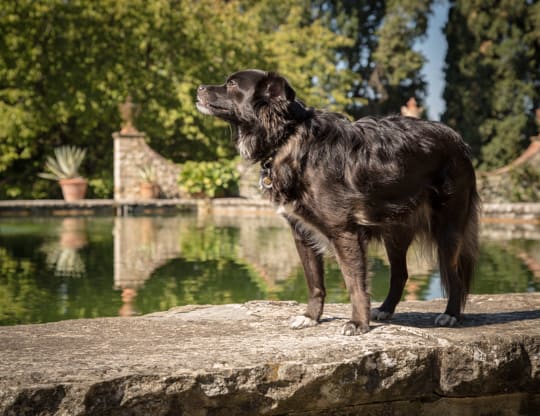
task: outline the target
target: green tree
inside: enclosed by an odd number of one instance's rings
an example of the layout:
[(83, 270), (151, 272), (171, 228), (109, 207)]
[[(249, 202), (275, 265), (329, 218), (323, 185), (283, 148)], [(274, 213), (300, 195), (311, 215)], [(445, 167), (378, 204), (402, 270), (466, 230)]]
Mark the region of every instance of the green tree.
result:
[(413, 49), (414, 42), (426, 34), (428, 19), (431, 8), (432, 0), (387, 0), (385, 16), (382, 24), (377, 31), (378, 41), (377, 47), (373, 53), (373, 58), (376, 64), (371, 78), (371, 82), (378, 98), (379, 111), (384, 113), (395, 112), (411, 97), (415, 97), (421, 100), (425, 98), (426, 90), (426, 83), (421, 72), (425, 59), (422, 53)]
[(412, 48), (415, 41), (425, 35), (428, 20), (433, 0), (319, 0), (313, 2), (313, 16), (323, 20), (332, 31), (355, 40), (353, 44), (336, 48), (339, 58), (339, 63), (355, 75), (353, 85), (347, 92), (347, 111), (355, 118), (368, 115), (381, 115), (398, 112), (400, 107), (413, 95), (420, 101), (425, 97), (426, 84), (420, 72), (425, 60), (424, 56)]
[(535, 133), (534, 110), (540, 106), (540, 3), (526, 0), (456, 0), (451, 3), (448, 20), (445, 30), (448, 41), (448, 49), (446, 59), (446, 84), (444, 95), (447, 107), (442, 120), (460, 131), (472, 148), (479, 167), (483, 169), (491, 169), (505, 164), (515, 158), (528, 143), (528, 138)]
[(169, 158), (179, 162), (188, 159), (214, 159), (233, 155), (230, 135), (219, 122), (199, 114), (194, 105), (195, 90), (200, 83), (221, 82), (228, 73), (244, 68), (255, 67), (279, 71), (290, 78), (300, 97), (313, 106), (329, 102), (334, 110), (343, 110), (352, 80), (347, 70), (339, 68), (334, 50), (351, 44), (347, 38), (328, 29), (320, 19), (305, 19), (308, 2), (291, 0), (280, 1), (264, 0), (259, 2), (206, 0), (194, 2), (182, 0), (70, 0), (18, 1), (0, 0), (0, 168), (0, 198), (52, 196), (57, 191), (55, 185), (41, 180), (32, 180), (43, 167), (44, 158), (58, 145), (70, 144), (89, 149), (85, 166), (94, 196), (110, 196), (112, 189), (112, 132), (119, 129), (118, 105), (129, 94), (144, 108), (136, 126), (147, 133), (152, 146)]

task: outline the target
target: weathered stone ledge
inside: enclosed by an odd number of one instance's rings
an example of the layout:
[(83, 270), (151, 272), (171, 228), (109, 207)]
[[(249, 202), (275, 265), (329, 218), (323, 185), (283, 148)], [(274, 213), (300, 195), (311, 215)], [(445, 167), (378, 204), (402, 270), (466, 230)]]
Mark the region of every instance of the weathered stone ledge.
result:
[(340, 329), (349, 314), (349, 305), (328, 304), (322, 325), (299, 331), (289, 330), (287, 318), (302, 311), (303, 306), (293, 302), (251, 302), (241, 305), (183, 307), (141, 317), (66, 321), (55, 323), (0, 328), (0, 415), (7, 415), (301, 415), (537, 415), (540, 408), (540, 293), (472, 296), (467, 306), (465, 319), (458, 328), (437, 328), (432, 325), (434, 318), (445, 306), (442, 300), (403, 303), (390, 324), (373, 324), (371, 332), (361, 337), (340, 336)]
[[(173, 211), (192, 211), (205, 214), (211, 212), (217, 215), (275, 214), (275, 209), (268, 201), (261, 199), (229, 198), (218, 198), (205, 200), (193, 199), (153, 199), (149, 200), (131, 199), (87, 199), (79, 201), (69, 202), (60, 199), (54, 200), (0, 200), (0, 216), (55, 215), (61, 216), (72, 215), (92, 215), (97, 213), (122, 215), (152, 213), (158, 213), (164, 210)], [(482, 218), (488, 222), (521, 222), (540, 223), (540, 203), (487, 203), (482, 205)]]

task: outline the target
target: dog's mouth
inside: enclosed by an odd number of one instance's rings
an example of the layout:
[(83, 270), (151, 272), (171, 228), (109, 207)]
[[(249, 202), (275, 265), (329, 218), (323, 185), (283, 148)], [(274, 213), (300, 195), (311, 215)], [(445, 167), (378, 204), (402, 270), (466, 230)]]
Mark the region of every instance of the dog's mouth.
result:
[(213, 115), (216, 112), (224, 112), (229, 111), (229, 109), (225, 107), (217, 105), (208, 101), (202, 97), (198, 96), (197, 98), (196, 105), (199, 110), (200, 111), (205, 114)]

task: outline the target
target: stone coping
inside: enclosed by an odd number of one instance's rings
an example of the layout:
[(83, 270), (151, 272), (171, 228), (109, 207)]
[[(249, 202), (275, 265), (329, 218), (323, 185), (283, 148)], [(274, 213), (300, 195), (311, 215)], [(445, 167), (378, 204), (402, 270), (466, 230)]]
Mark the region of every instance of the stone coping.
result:
[(498, 219), (512, 221), (527, 221), (539, 223), (540, 221), (540, 203), (496, 203), (491, 204), (483, 204), (482, 209), (482, 215), (484, 219), (489, 221), (491, 219), (495, 220)]
[[(251, 213), (264, 214), (275, 213), (275, 210), (268, 201), (261, 199), (229, 198), (205, 199), (155, 199), (147, 200), (125, 199), (120, 200), (106, 199), (88, 199), (72, 202), (66, 202), (60, 199), (56, 200), (0, 200), (0, 216), (55, 215), (89, 215), (100, 213), (122, 215), (181, 211), (213, 212), (219, 215), (236, 215), (244, 213), (251, 214)], [(487, 203), (482, 205), (482, 218), (488, 222), (525, 222), (540, 223), (540, 203), (503, 203), (491, 204)]]
[(391, 323), (373, 323), (369, 333), (358, 337), (340, 336), (340, 329), (350, 314), (350, 304), (328, 304), (321, 325), (303, 330), (290, 330), (287, 324), (289, 317), (301, 313), (305, 307), (294, 302), (255, 301), (242, 304), (211, 306), (188, 306), (134, 318), (107, 318), (65, 321), (47, 324), (0, 327), (0, 415), (286, 415), (479, 415), (536, 415), (540, 410), (540, 293), (470, 296), (462, 323), (454, 328), (433, 327), (434, 318), (445, 306), (444, 300), (402, 302)]
[(110, 199), (86, 199), (78, 201), (68, 202), (60, 199), (56, 200), (0, 200), (0, 217), (16, 216), (45, 215), (60, 216), (106, 214), (110, 215), (153, 214), (181, 212), (188, 211), (206, 213), (211, 211), (223, 215), (237, 215), (242, 212), (251, 213), (255, 212), (266, 213), (275, 213), (275, 210), (268, 201), (237, 198), (217, 198), (215, 199), (151, 199), (147, 200), (129, 199), (114, 200)]
[(147, 200), (125, 199), (120, 200), (108, 199), (86, 199), (68, 202), (61, 199), (38, 199), (34, 200), (0, 200), (0, 208), (44, 208), (55, 207), (78, 208), (105, 207), (113, 207), (123, 205), (159, 206), (178, 205), (197, 205), (197, 201), (189, 199), (151, 199)]
[(42, 207), (59, 206), (78, 207), (130, 205), (154, 205), (158, 206), (175, 205), (197, 205), (203, 203), (209, 203), (219, 206), (247, 206), (272, 207), (268, 201), (261, 199), (229, 198), (199, 199), (173, 198), (171, 199), (150, 199), (146, 200), (138, 199), (84, 199), (77, 201), (68, 202), (61, 199), (45, 199), (23, 200), (0, 200), (0, 207)]

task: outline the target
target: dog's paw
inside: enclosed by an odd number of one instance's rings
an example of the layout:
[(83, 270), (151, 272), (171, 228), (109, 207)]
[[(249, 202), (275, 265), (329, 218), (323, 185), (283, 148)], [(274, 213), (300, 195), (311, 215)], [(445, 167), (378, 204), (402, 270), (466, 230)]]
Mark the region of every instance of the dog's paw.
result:
[(299, 316), (292, 317), (289, 321), (289, 327), (292, 329), (301, 329), (311, 327), (318, 325), (318, 322), (304, 315), (297, 315)]
[(342, 331), (342, 335), (349, 336), (354, 336), (363, 334), (368, 332), (369, 330), (369, 326), (367, 325), (359, 325), (351, 321), (349, 321), (343, 326)]
[(376, 321), (384, 321), (389, 320), (392, 318), (393, 314), (394, 313), (390, 312), (383, 311), (378, 308), (375, 308), (371, 310), (371, 320)]
[(452, 327), (456, 325), (458, 321), (456, 317), (446, 314), (442, 314), (438, 315), (435, 320), (435, 325), (448, 327)]

